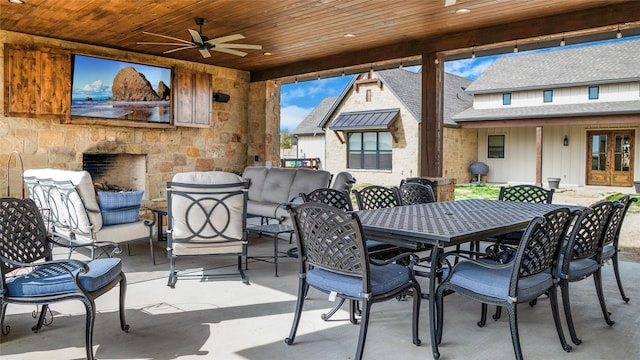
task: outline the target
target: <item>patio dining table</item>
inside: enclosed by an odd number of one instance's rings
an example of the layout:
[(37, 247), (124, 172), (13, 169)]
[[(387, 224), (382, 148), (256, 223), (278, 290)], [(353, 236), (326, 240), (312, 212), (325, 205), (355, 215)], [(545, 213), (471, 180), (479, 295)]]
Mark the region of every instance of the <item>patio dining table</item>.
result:
[[(559, 207), (566, 207), (566, 205), (517, 202), (494, 200), (471, 199), (464, 200), (441, 202), (358, 211), (359, 216), (367, 239), (382, 241), (417, 250), (428, 244), (432, 249), (431, 256), (432, 262), (438, 260), (443, 248), (497, 236), (524, 228), (534, 218)], [(430, 301), (429, 310), (431, 341), (434, 359), (440, 357), (435, 345), (436, 327), (437, 329), (435, 301)], [(425, 297), (435, 294), (437, 272), (433, 268), (439, 264), (432, 264), (429, 274), (429, 292)]]

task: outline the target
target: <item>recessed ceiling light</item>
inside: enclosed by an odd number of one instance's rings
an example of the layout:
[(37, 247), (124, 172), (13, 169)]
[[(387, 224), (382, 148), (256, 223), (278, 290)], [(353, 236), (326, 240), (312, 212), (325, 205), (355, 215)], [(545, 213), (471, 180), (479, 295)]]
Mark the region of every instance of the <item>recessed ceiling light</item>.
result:
[(467, 8), (460, 8), (455, 11), (455, 13), (460, 14), (465, 14), (471, 12), (471, 10)]
[(7, 0), (11, 3), (16, 4), (22, 4), (20, 5), (24, 4), (24, 1), (22, 0)]
[(346, 33), (348, 34), (344, 34), (343, 37), (347, 38), (351, 38), (356, 37), (356, 35), (351, 33)]
[(263, 55), (267, 56), (271, 56), (273, 54), (270, 52), (264, 52)]

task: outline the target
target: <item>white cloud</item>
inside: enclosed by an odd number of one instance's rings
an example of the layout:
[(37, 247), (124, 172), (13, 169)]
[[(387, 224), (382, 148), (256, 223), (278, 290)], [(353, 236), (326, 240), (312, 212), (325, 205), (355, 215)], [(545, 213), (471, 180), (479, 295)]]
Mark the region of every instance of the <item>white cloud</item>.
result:
[(450, 61), (445, 63), (445, 71), (447, 72), (473, 80), (477, 79), (493, 62), (496, 58), (487, 58), (485, 59), (467, 59), (454, 61)]
[(314, 108), (306, 108), (295, 105), (281, 107), (280, 122), (280, 126), (281, 130), (286, 130), (291, 133), (304, 119)]
[(92, 83), (88, 84), (86, 84), (82, 89), (82, 91), (89, 92), (99, 92), (103, 90), (103, 84), (101, 80), (97, 80)]

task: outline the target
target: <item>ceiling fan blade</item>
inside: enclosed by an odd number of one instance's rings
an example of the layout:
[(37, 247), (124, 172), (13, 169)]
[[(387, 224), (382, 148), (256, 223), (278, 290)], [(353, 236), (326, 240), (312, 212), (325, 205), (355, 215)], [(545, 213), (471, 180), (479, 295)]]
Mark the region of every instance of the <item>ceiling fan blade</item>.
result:
[(243, 57), (247, 55), (247, 53), (231, 49), (224, 48), (220, 48), (216, 46), (210, 50), (226, 53)]
[(143, 34), (151, 35), (165, 38), (181, 42), (181, 43), (190, 44), (193, 42), (185, 40), (182, 39), (169, 36), (165, 35), (159, 34), (143, 31)]
[(185, 46), (169, 50), (163, 52), (163, 54), (166, 54), (181, 50), (190, 49), (194, 48), (194, 46), (192, 45), (188, 46)]
[(142, 45), (168, 45), (179, 46), (183, 46), (186, 44), (180, 43), (168, 43), (150, 42), (138, 42), (135, 44)]
[(208, 49), (204, 48), (200, 49), (199, 50), (203, 58), (207, 58), (211, 57), (211, 55)]
[(223, 48), (230, 49), (228, 48), (248, 49), (254, 49), (258, 50), (262, 49), (262, 45), (244, 44), (222, 43), (224, 44), (216, 44), (215, 47), (218, 48)]
[(243, 35), (239, 34), (233, 34), (235, 35), (230, 35), (216, 38), (208, 40), (206, 43), (213, 45), (216, 45), (225, 42), (240, 40), (245, 38)]
[(194, 42), (198, 44), (203, 44), (203, 41), (200, 35), (197, 31), (190, 29), (188, 29), (192, 37), (193, 41)]

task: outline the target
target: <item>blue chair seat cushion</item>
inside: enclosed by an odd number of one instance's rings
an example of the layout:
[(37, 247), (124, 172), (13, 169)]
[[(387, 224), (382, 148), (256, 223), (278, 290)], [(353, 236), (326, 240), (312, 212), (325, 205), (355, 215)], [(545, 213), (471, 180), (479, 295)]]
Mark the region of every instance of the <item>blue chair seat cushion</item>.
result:
[[(498, 269), (484, 267), (474, 262), (466, 261), (458, 264), (453, 268), (453, 273), (449, 279), (450, 283), (459, 287), (470, 290), (478, 294), (500, 299), (510, 302), (509, 295), (509, 289), (512, 271), (512, 266), (507, 265)], [(517, 292), (516, 296), (519, 302), (536, 298), (542, 294), (553, 285), (552, 275), (546, 272), (542, 272), (531, 276), (524, 277), (519, 279)]]
[[(558, 278), (569, 280), (569, 281), (581, 279), (594, 273), (598, 270), (599, 265), (595, 259), (591, 258), (586, 258), (584, 259), (572, 260), (569, 265), (569, 269), (568, 274), (562, 273), (562, 266), (558, 270)], [(564, 259), (561, 254), (560, 263), (561, 265)]]
[[(357, 298), (364, 298), (363, 287), (363, 281), (360, 277), (341, 274), (318, 268), (307, 271), (306, 282), (311, 286), (327, 292), (335, 291), (340, 295)], [(382, 266), (370, 265), (370, 271), (371, 295), (379, 295), (393, 290), (407, 284), (410, 280), (409, 269), (401, 265), (395, 264), (388, 264)]]
[[(68, 272), (60, 269), (60, 265), (51, 265), (40, 266), (30, 273), (26, 275), (13, 278), (7, 280), (7, 295), (11, 297), (32, 297), (63, 294), (79, 291), (78, 287)], [(78, 276), (81, 285), (86, 291), (91, 292), (98, 290), (111, 282), (120, 274), (122, 266), (120, 258), (108, 258), (92, 260), (88, 262), (89, 271)], [(80, 266), (76, 263), (68, 262), (65, 266), (73, 271), (74, 275), (78, 273)]]
[(396, 246), (386, 243), (374, 240), (366, 240), (365, 245), (366, 243), (366, 247), (369, 252), (374, 251), (376, 251), (386, 249), (395, 248)]
[(511, 243), (515, 242), (519, 242), (522, 238), (524, 234), (525, 230), (526, 229), (521, 229), (523, 230), (519, 230), (505, 234), (503, 237), (503, 239)]
[(610, 259), (615, 255), (616, 251), (614, 246), (612, 245), (606, 245), (603, 247), (602, 254), (602, 259), (606, 260)]

